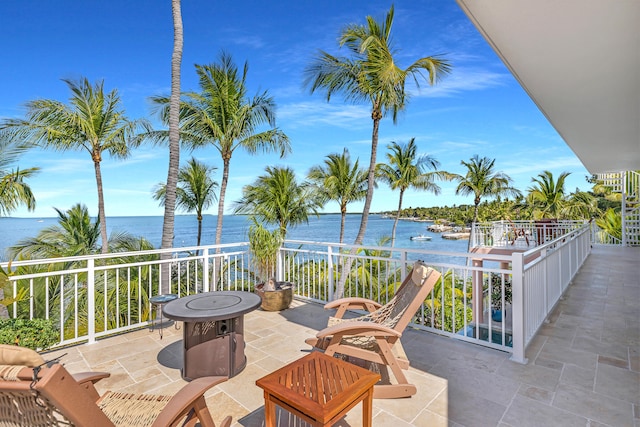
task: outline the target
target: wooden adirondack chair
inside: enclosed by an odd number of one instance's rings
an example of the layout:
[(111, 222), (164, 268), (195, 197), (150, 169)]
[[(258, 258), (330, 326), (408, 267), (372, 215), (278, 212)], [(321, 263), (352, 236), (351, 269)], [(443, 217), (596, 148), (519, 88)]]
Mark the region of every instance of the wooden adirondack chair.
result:
[[(374, 301), (363, 298), (344, 298), (330, 302), (325, 305), (325, 309), (337, 309), (335, 315), (329, 319), (328, 327), (317, 333), (315, 338), (306, 339), (307, 343), (323, 351), (328, 355), (342, 355), (349, 358), (355, 358), (365, 362), (364, 366), (375, 368), (376, 364), (387, 367), (395, 379), (394, 384), (389, 377), (389, 384), (377, 384), (374, 388), (374, 398), (392, 398), (409, 397), (416, 393), (416, 387), (409, 383), (403, 371), (408, 369), (409, 361), (401, 345), (400, 338), (405, 328), (409, 324), (440, 277), (440, 273), (428, 267), (421, 261), (417, 261), (411, 272), (403, 282), (393, 298), (386, 305), (381, 305)], [(342, 318), (348, 310), (368, 310), (368, 314), (351, 319)]]
[[(60, 363), (47, 364), (37, 352), (26, 348), (4, 345), (0, 345), (0, 426), (30, 427), (49, 426), (143, 427), (192, 426), (215, 427), (204, 398), (204, 393), (218, 383), (225, 381), (227, 377), (207, 377), (196, 379), (185, 386), (174, 396), (164, 396), (109, 392), (100, 397), (94, 385), (100, 379), (108, 377), (108, 373), (91, 372), (74, 375), (69, 374)], [(227, 427), (231, 425), (231, 418), (226, 416), (221, 425)]]

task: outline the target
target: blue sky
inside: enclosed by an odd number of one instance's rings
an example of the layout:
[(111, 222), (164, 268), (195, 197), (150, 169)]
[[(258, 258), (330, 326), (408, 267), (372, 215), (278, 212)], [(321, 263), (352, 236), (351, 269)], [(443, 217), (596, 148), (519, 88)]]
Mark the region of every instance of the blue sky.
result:
[[(184, 50), (182, 66), (182, 90), (198, 90), (194, 65), (214, 63), (222, 49), (230, 53), (239, 68), (247, 60), (249, 95), (267, 90), (277, 103), (277, 124), (289, 137), (294, 151), (282, 160), (275, 155), (251, 156), (237, 149), (231, 160), (229, 188), (226, 197), (226, 212), (231, 214), (231, 203), (241, 197), (242, 186), (253, 182), (267, 165), (290, 166), (302, 181), (310, 167), (322, 163), (326, 156), (348, 148), (352, 158), (367, 166), (369, 159), (372, 124), (368, 104), (346, 104), (336, 97), (327, 103), (320, 92), (312, 95), (303, 86), (303, 71), (319, 49), (340, 55), (336, 42), (341, 29), (349, 23), (363, 23), (367, 14), (382, 19), (392, 3), (387, 1), (253, 1), (215, 2), (207, 0), (183, 0)], [(393, 34), (399, 65), (404, 68), (422, 56), (442, 55), (452, 63), (453, 71), (435, 87), (410, 88), (411, 99), (395, 125), (389, 117), (381, 121), (377, 162), (383, 161), (390, 141), (405, 143), (414, 136), (421, 154), (430, 154), (439, 161), (443, 170), (464, 174), (461, 162), (476, 154), (496, 159), (496, 168), (512, 176), (515, 186), (524, 192), (538, 173), (548, 169), (557, 177), (563, 170), (571, 173), (565, 184), (568, 191), (591, 188), (585, 180), (588, 172), (533, 103), (453, 0), (409, 1), (396, 1)], [(70, 92), (61, 79), (86, 77), (92, 82), (102, 79), (107, 90), (117, 89), (129, 118), (147, 118), (160, 129), (159, 120), (150, 114), (149, 96), (170, 94), (170, 64), (173, 38), (170, 2), (153, 0), (68, 1), (60, 2), (25, 0), (16, 2), (0, 2), (0, 37), (3, 41), (3, 64), (0, 68), (0, 118), (23, 116), (25, 102), (40, 98), (67, 101)], [(98, 214), (94, 167), (87, 152), (34, 151), (20, 157), (20, 168), (39, 166), (42, 171), (29, 182), (38, 202), (35, 212), (20, 208), (12, 217), (55, 217), (54, 207), (64, 210), (79, 202), (87, 205), (92, 216)], [(102, 166), (107, 216), (162, 215), (163, 210), (151, 196), (153, 186), (167, 179), (168, 153), (166, 148), (148, 145), (136, 149), (128, 160), (114, 160), (105, 155)], [(442, 194), (407, 191), (402, 207), (437, 206), (472, 203), (471, 197), (455, 196), (455, 183), (441, 183)], [(371, 212), (396, 209), (399, 195), (381, 184), (375, 193)], [(220, 182), (222, 163), (213, 147), (180, 154), (182, 164), (192, 156), (219, 168), (213, 178)], [(349, 212), (361, 212), (362, 203), (349, 205)], [(338, 212), (336, 204), (327, 204), (325, 212)], [(217, 204), (206, 212), (214, 215)]]

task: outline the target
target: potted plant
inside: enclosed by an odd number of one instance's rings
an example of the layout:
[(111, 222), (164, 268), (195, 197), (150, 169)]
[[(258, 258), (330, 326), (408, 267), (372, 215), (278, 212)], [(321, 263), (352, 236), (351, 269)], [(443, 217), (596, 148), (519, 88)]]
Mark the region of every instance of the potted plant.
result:
[(276, 267), (279, 250), (283, 242), (282, 235), (278, 229), (270, 231), (260, 224), (254, 218), (252, 224), (249, 229), (249, 246), (251, 258), (251, 264), (258, 282), (254, 288), (255, 293), (259, 295), (262, 301), (261, 308), (267, 311), (279, 311), (288, 308), (293, 298), (293, 285), (288, 282), (280, 282), (275, 280)]
[(504, 297), (505, 307), (502, 306), (502, 275), (498, 274), (492, 274), (490, 286), (491, 286), (490, 294), (491, 298), (491, 308), (492, 306), (491, 314), (494, 321), (502, 322), (503, 317), (503, 313), (506, 313), (506, 309), (511, 305), (512, 299), (512, 289), (510, 277), (506, 276), (504, 278)]

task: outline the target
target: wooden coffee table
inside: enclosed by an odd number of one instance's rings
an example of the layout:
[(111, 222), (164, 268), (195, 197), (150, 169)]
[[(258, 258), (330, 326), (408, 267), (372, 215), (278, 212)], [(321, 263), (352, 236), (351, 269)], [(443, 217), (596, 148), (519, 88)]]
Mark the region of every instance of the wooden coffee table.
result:
[(276, 423), (276, 405), (299, 417), (314, 426), (331, 426), (343, 417), (346, 413), (360, 402), (363, 401), (363, 427), (372, 426), (372, 409), (373, 387), (380, 379), (380, 375), (320, 352), (313, 352), (257, 380), (256, 384), (264, 390), (265, 406), (265, 427), (274, 427)]

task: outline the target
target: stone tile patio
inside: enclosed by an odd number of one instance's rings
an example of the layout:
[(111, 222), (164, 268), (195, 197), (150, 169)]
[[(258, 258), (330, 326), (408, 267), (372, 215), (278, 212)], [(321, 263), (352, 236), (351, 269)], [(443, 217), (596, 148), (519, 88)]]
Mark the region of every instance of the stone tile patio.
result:
[[(412, 329), (406, 331), (402, 340), (412, 365), (407, 377), (417, 385), (418, 393), (409, 399), (374, 400), (373, 424), (377, 426), (584, 426), (640, 426), (640, 248), (595, 247), (565, 295), (527, 350), (528, 365), (511, 362), (507, 353)], [(254, 384), (257, 379), (306, 354), (310, 349), (303, 341), (325, 325), (329, 314), (320, 305), (296, 300), (290, 309), (280, 312), (255, 311), (245, 316), (245, 330), (247, 366), (239, 375), (212, 389), (205, 396), (217, 423), (226, 415), (232, 415), (234, 426), (264, 426), (263, 391)], [(164, 339), (160, 340), (158, 332), (145, 329), (102, 340), (96, 344), (75, 346), (46, 354), (47, 359), (65, 354), (61, 360), (71, 372), (94, 370), (111, 372), (111, 377), (98, 383), (99, 391), (116, 390), (162, 394), (173, 394), (185, 384), (180, 375), (182, 332), (169, 325), (164, 330)], [(361, 405), (357, 405), (337, 426), (361, 426)], [(279, 426), (297, 426), (305, 424), (280, 410)]]

